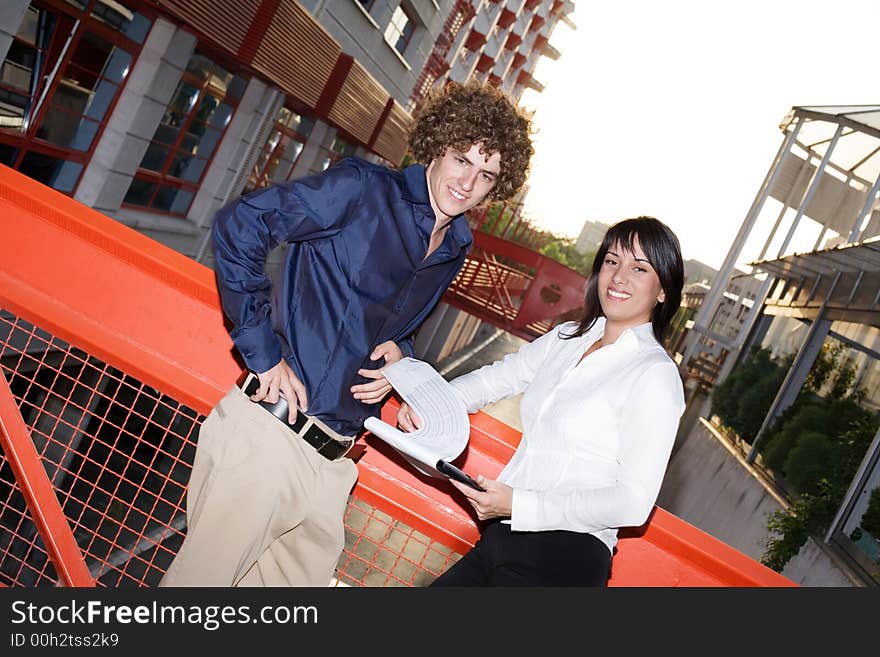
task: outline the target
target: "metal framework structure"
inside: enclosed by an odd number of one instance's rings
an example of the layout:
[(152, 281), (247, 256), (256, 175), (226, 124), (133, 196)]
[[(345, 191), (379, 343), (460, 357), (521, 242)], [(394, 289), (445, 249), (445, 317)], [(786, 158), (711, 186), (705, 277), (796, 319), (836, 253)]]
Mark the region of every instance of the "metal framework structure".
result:
[[(830, 335), (859, 352), (878, 358), (878, 347), (831, 330), (835, 322), (862, 327), (854, 332), (870, 337), (872, 329), (880, 329), (880, 105), (854, 106), (793, 107), (780, 125), (785, 137), (715, 281), (699, 310), (682, 363), (684, 369), (700, 361), (713, 360), (719, 371), (717, 382), (723, 381), (750, 345), (761, 341), (773, 316), (795, 317), (810, 325), (746, 458), (751, 464), (756, 458), (760, 441), (774, 421), (794, 403), (826, 338)], [(759, 285), (738, 334), (731, 339), (713, 328), (719, 307), (733, 279), (736, 266), (751, 235), (766, 230), (762, 249), (747, 265)], [(880, 429), (874, 439), (824, 540), (844, 534), (843, 521), (858, 504), (867, 505), (867, 494), (880, 485)]]
[[(728, 339), (711, 329), (723, 296), (734, 277), (746, 243), (762, 217), (769, 226), (763, 246), (754, 264), (796, 255), (796, 238), (806, 233), (816, 236), (812, 247), (800, 260), (808, 259), (826, 243), (825, 247), (866, 241), (880, 233), (880, 206), (877, 199), (880, 188), (880, 106), (843, 106), (839, 107), (794, 107), (780, 125), (785, 137), (696, 318), (693, 333), (709, 338), (723, 349), (720, 380), (729, 372), (756, 322), (774, 282), (775, 275), (764, 278), (742, 329), (734, 339)], [(683, 358), (684, 364), (697, 355), (699, 340), (691, 339)], [(772, 209), (765, 203), (772, 198), (782, 204)], [(752, 274), (773, 272), (753, 266)], [(781, 229), (786, 222), (787, 229), (784, 234)]]

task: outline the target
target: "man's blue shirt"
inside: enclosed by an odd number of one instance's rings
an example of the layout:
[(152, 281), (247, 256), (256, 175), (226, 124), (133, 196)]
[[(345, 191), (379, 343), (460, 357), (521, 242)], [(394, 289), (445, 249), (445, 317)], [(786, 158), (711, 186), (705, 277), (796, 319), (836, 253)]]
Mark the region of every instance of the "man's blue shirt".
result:
[[(356, 370), (381, 368), (383, 361), (371, 361), (368, 356), (377, 345), (391, 339), (399, 344), (405, 355), (412, 355), (412, 333), (426, 318), (462, 266), (473, 237), (463, 215), (454, 218), (440, 247), (424, 260), (436, 216), (431, 208), (424, 165), (414, 164), (400, 172), (349, 157), (324, 172), (254, 192), (219, 210), (213, 226), (215, 269), (224, 312), (235, 325), (230, 335), (249, 369), (263, 373), (284, 358), (304, 384), (308, 395), (308, 414), (317, 416), (342, 435), (356, 435), (367, 416), (379, 414), (379, 404), (365, 404), (353, 398), (350, 386), (371, 381), (358, 375)], [(264, 269), (269, 252), (281, 243), (290, 243), (274, 288)]]

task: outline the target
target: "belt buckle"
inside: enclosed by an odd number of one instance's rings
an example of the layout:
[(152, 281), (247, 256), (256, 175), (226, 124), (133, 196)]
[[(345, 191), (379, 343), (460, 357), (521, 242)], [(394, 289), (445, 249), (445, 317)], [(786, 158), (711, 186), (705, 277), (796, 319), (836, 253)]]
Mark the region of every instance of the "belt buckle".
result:
[[(357, 438), (351, 438), (347, 444), (327, 435), (321, 425), (313, 420), (310, 427), (305, 431), (301, 432), (302, 426), (306, 420), (306, 416), (297, 409), (298, 419), (302, 419), (302, 424), (298, 426), (291, 426), (287, 421), (286, 417), (282, 417), (264, 406), (270, 413), (297, 434), (299, 438), (312, 445), (320, 455), (330, 460), (334, 460), (345, 457), (355, 462), (366, 452), (366, 445), (357, 442)], [(259, 380), (255, 373), (246, 369), (236, 383), (239, 388), (249, 397), (255, 393), (259, 387)], [(315, 446), (312, 441), (316, 436), (309, 437), (309, 433), (320, 435), (327, 440), (319, 446)], [(333, 455), (333, 450), (342, 450)]]

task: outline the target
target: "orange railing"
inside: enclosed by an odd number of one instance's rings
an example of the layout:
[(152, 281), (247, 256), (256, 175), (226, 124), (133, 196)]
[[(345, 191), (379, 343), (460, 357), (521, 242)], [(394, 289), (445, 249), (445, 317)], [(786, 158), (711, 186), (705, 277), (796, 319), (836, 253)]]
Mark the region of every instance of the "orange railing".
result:
[[(155, 585), (170, 562), (185, 532), (184, 496), (200, 422), (241, 371), (222, 318), (212, 271), (93, 210), (10, 169), (0, 167), (0, 465), (0, 584), (18, 586), (68, 585), (87, 586)], [(419, 476), (384, 445), (367, 436), (371, 448), (359, 464), (360, 477), (346, 512), (347, 546), (337, 571), (338, 582), (361, 585), (419, 585), (428, 582), (477, 539), (478, 527), (456, 490)], [(647, 525), (626, 534), (619, 543), (611, 584), (650, 586), (786, 586), (791, 582), (659, 508)], [(491, 476), (502, 468), (518, 442), (520, 433), (483, 413), (473, 416), (470, 443), (462, 466)], [(392, 400), (383, 409), (383, 417), (392, 421), (397, 406)]]

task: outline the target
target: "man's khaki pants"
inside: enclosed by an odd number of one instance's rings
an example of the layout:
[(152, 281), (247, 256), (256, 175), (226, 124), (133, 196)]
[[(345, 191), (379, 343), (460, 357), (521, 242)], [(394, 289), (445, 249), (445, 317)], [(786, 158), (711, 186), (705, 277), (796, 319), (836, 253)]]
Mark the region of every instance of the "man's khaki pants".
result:
[(348, 496), (357, 479), (357, 466), (347, 457), (329, 461), (262, 407), (252, 401), (236, 386), (214, 408), (200, 428), (197, 449), (187, 495), (187, 536), (159, 586), (328, 586), (344, 545), (343, 518)]

